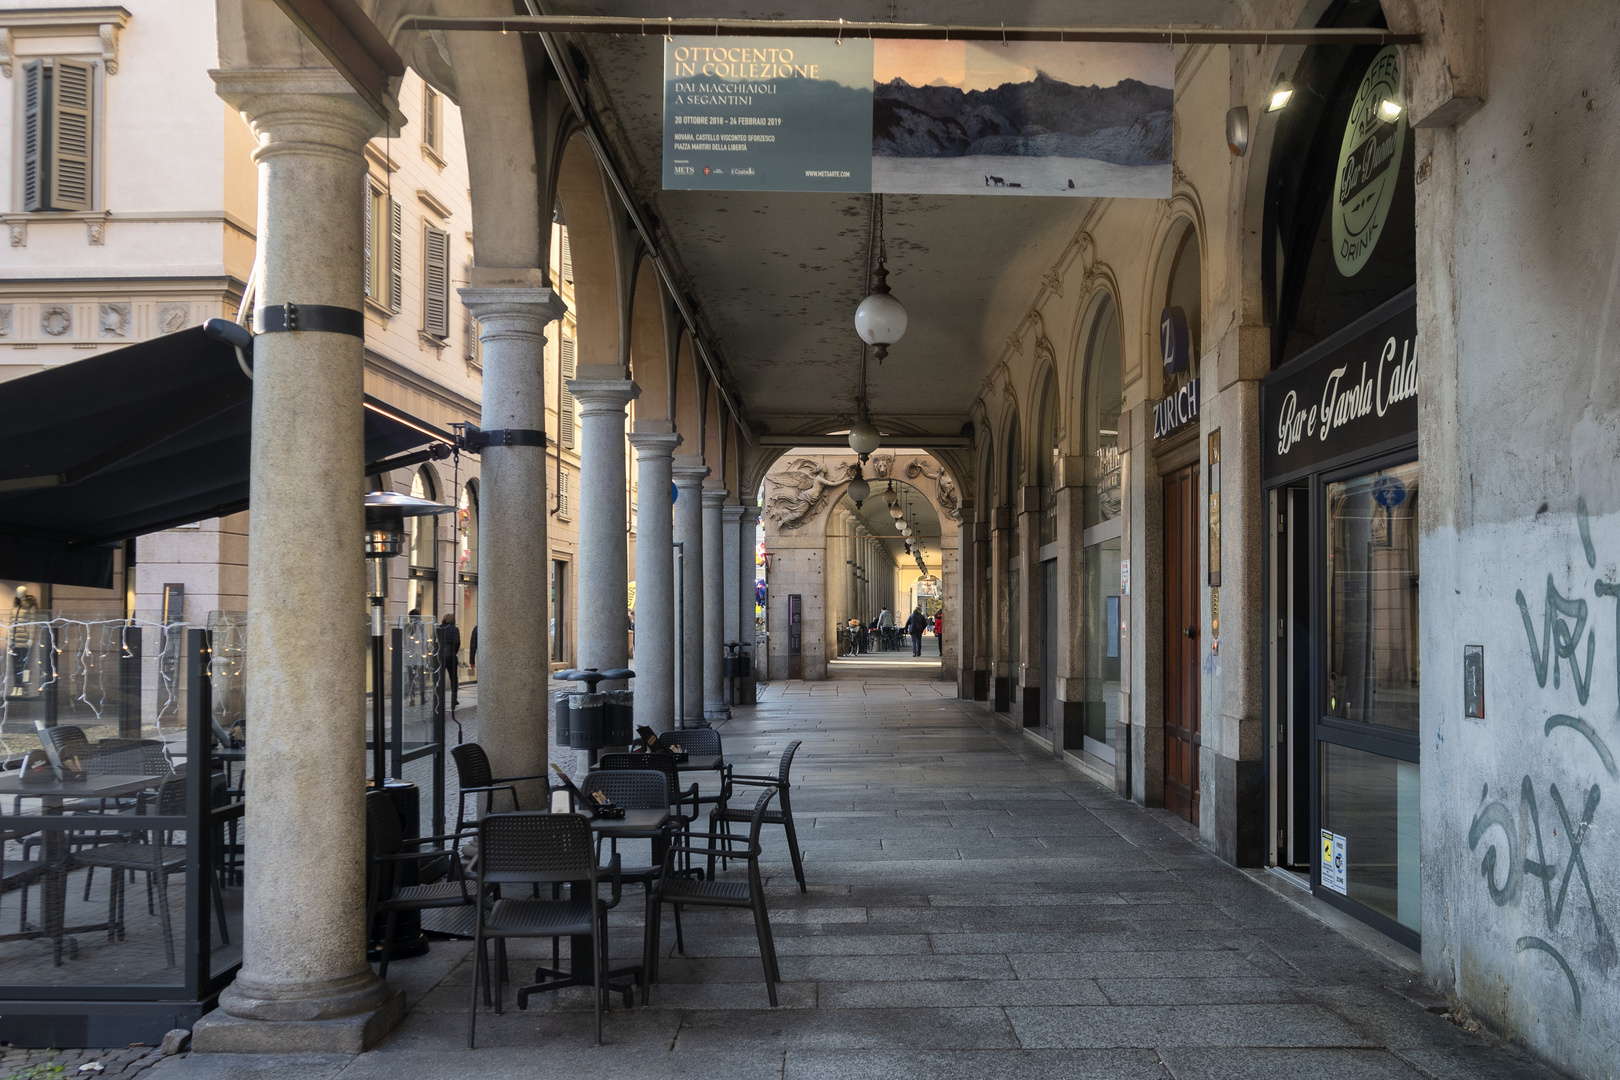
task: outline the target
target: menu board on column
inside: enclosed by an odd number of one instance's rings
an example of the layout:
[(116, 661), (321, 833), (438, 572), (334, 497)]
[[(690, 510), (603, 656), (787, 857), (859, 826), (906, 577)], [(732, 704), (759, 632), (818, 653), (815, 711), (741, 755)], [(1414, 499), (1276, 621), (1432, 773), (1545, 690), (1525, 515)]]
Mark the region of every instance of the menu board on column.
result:
[(1171, 193), (1174, 55), (1166, 45), (1096, 43), (963, 42), (884, 39), (681, 37), (665, 39), (663, 185), (665, 189), (1165, 198)]

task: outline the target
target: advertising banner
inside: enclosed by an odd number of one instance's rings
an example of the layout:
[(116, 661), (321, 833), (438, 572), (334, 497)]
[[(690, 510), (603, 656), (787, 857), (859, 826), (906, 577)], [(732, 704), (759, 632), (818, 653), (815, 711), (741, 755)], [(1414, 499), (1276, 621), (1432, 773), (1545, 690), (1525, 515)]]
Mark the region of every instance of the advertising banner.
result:
[(1101, 43), (989, 43), (909, 40), (675, 37), (665, 42), (663, 181), (664, 189), (920, 193), (1163, 198), (1171, 193), (1174, 57), (1169, 46)]

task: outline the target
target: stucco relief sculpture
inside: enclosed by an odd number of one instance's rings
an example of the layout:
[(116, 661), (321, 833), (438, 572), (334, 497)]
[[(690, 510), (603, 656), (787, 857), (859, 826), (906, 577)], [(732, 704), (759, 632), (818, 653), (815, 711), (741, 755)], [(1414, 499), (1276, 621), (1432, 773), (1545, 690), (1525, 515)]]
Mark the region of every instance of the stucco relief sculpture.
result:
[(827, 499), (827, 488), (847, 482), (853, 477), (853, 463), (839, 463), (830, 473), (827, 465), (809, 458), (798, 458), (789, 462), (785, 470), (770, 474), (766, 478), (772, 489), (767, 494), (765, 512), (784, 530), (797, 528), (820, 512)]
[(0, 338), (11, 337), (11, 332), (13, 313), (13, 305), (0, 305)]
[(99, 324), (100, 336), (104, 338), (127, 338), (131, 329), (132, 309), (129, 303), (101, 303), (99, 309)]
[(70, 310), (64, 305), (51, 305), (44, 308), (41, 313), (41, 328), (45, 334), (54, 337), (61, 337), (69, 331), (72, 322)]
[(189, 310), (187, 305), (181, 304), (169, 304), (160, 308), (159, 317), (159, 328), (161, 333), (166, 334), (177, 332), (185, 327), (189, 319)]
[(935, 481), (937, 490), (937, 498), (940, 508), (954, 521), (960, 522), (961, 518), (960, 500), (953, 477), (935, 461), (925, 458), (915, 458), (906, 466), (906, 476), (913, 480), (919, 477), (924, 477)]

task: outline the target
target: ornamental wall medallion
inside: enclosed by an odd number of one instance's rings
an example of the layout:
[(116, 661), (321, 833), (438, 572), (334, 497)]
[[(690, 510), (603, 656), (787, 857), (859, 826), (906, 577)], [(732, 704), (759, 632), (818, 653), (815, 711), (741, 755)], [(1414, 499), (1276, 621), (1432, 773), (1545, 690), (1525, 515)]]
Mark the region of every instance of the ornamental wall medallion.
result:
[(189, 306), (184, 304), (166, 304), (159, 309), (159, 329), (161, 334), (168, 334), (177, 332), (185, 327), (189, 321)]
[(41, 316), (41, 328), (44, 333), (52, 337), (60, 337), (64, 335), (70, 330), (72, 323), (71, 313), (68, 307), (64, 305), (51, 305), (42, 309)]
[(100, 336), (104, 338), (127, 338), (130, 332), (132, 317), (132, 306), (127, 303), (101, 303), (99, 309), (99, 324)]
[(13, 317), (13, 305), (0, 305), (0, 338), (10, 337)]

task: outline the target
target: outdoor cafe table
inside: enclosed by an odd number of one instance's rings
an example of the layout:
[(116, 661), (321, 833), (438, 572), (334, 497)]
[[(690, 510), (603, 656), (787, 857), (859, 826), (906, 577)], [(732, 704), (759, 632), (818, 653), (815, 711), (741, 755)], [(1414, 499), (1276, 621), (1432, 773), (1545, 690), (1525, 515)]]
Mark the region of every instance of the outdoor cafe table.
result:
[[(19, 773), (0, 773), (0, 795), (40, 799), (41, 813), (0, 818), (0, 826), (9, 831), (34, 828), (42, 832), (44, 874), (43, 891), (44, 929), (0, 935), (0, 942), (50, 937), (53, 945), (53, 958), (57, 967), (62, 963), (63, 942), (66, 935), (109, 930), (109, 923), (65, 927), (66, 881), (71, 864), (67, 831), (58, 820), (45, 821), (41, 818), (61, 819), (67, 800), (96, 800), (121, 797), (152, 789), (166, 778), (158, 775), (114, 774), (91, 776), (80, 779), (25, 782)], [(75, 816), (75, 831), (96, 831), (95, 815)], [(109, 817), (107, 828), (128, 828), (128, 822)]]
[(724, 761), (721, 754), (690, 754), (687, 760), (676, 763), (678, 772), (699, 771), (711, 771), (719, 769)]
[[(652, 858), (655, 865), (663, 859), (667, 840), (666, 828), (670, 817), (668, 809), (627, 809), (623, 819), (593, 818), (590, 823), (592, 833), (602, 840), (648, 839), (652, 841)], [(594, 952), (590, 936), (571, 937), (571, 965), (567, 978), (576, 985), (591, 986), (594, 982)], [(607, 971), (607, 982), (616, 977), (635, 977), (641, 973), (641, 965)], [(571, 883), (570, 889), (589, 890), (589, 881)]]

